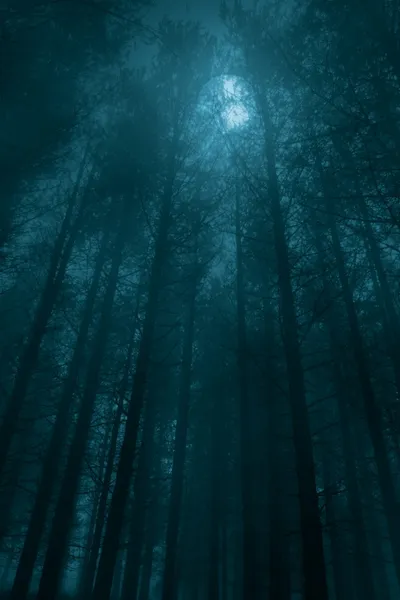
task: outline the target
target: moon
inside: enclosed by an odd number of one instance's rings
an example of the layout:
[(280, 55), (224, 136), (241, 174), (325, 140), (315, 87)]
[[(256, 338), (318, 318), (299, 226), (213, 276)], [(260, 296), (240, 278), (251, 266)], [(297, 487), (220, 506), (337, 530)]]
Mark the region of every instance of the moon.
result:
[(242, 97), (242, 93), (241, 87), (236, 78), (230, 77), (225, 77), (223, 81), (223, 95), (226, 103), (226, 107), (223, 112), (223, 119), (227, 128), (231, 129), (243, 126), (249, 120), (249, 114), (241, 98)]

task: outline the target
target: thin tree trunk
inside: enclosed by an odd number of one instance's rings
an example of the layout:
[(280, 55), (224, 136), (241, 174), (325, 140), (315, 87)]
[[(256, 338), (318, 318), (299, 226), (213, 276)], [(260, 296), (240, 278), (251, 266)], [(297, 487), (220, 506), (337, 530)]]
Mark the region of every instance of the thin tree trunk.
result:
[(10, 574), (13, 561), (13, 554), (10, 550), (7, 555), (6, 563), (2, 571), (0, 583), (0, 591), (5, 591), (6, 585), (8, 582)]
[[(115, 564), (127, 501), (129, 494), (133, 461), (135, 456), (138, 432), (144, 397), (150, 356), (158, 304), (159, 291), (165, 257), (165, 252), (168, 245), (168, 234), (171, 215), (170, 215), (173, 196), (173, 176), (171, 175), (168, 184), (165, 189), (156, 246), (151, 275), (144, 325), (140, 343), (127, 418), (124, 439), (122, 444), (115, 485), (105, 531), (104, 540), (96, 579), (93, 592), (93, 600), (109, 600)], [(171, 173), (175, 172), (172, 164)]]
[(255, 460), (253, 444), (253, 413), (248, 391), (247, 356), (247, 348), (245, 296), (242, 249), (242, 235), (240, 221), (240, 198), (239, 181), (236, 186), (235, 221), (236, 259), (236, 290), (237, 312), (237, 363), (239, 390), (240, 422), (240, 453), (241, 487), (243, 542), (242, 552), (243, 568), (243, 585), (242, 596), (243, 600), (249, 598), (259, 600), (260, 592), (258, 549), (258, 529), (254, 512), (255, 478)]
[(371, 562), (374, 566), (375, 584), (375, 588), (380, 591), (378, 596), (379, 600), (391, 600), (392, 596), (391, 591), (391, 583), (389, 580), (386, 565), (387, 560), (384, 552), (382, 536), (382, 527), (377, 516), (376, 516), (371, 519), (371, 543), (370, 545), (373, 549), (373, 554)]
[(334, 500), (336, 489), (333, 483), (331, 471), (331, 458), (325, 445), (322, 448), (322, 460), (324, 488), (324, 494), (326, 521), (326, 528), (328, 535), (330, 546), (333, 571), (333, 584), (336, 600), (349, 600), (352, 598), (350, 581), (349, 577), (351, 573), (347, 567), (348, 561), (345, 560), (343, 545), (343, 539), (340, 535), (338, 529), (337, 516), (335, 512)]
[(89, 562), (84, 577), (84, 583), (82, 593), (82, 600), (89, 598), (93, 587), (101, 544), (101, 540), (103, 532), (110, 486), (115, 460), (117, 449), (118, 436), (120, 428), (124, 405), (124, 399), (128, 384), (129, 375), (132, 363), (132, 360), (138, 316), (140, 299), (140, 290), (138, 294), (134, 319), (134, 327), (129, 346), (122, 379), (118, 395), (118, 405), (114, 420), (107, 461), (106, 469), (100, 497), (90, 554)]
[[(353, 535), (354, 550), (355, 582), (359, 600), (375, 600), (376, 596), (374, 582), (372, 575), (372, 566), (369, 556), (369, 549), (368, 540), (365, 529), (365, 524), (363, 516), (363, 510), (358, 481), (355, 457), (355, 451), (349, 424), (350, 420), (346, 404), (346, 395), (342, 385), (339, 382), (338, 397), (339, 418), (343, 441), (343, 450), (345, 461), (345, 465), (346, 481), (348, 489), (348, 500), (352, 522), (351, 526)], [(335, 366), (340, 365), (338, 353), (335, 353)], [(336, 373), (336, 378), (340, 377), (341, 373)]]
[(23, 437), (19, 434), (18, 440), (13, 449), (13, 453), (16, 456), (10, 465), (10, 472), (3, 473), (2, 484), (2, 491), (0, 509), (0, 540), (2, 541), (6, 538), (11, 526), (15, 499), (18, 492), (20, 479), (23, 468), (24, 457), (27, 447), (26, 440), (31, 432), (34, 423), (33, 419), (28, 427), (29, 431)]
[(228, 593), (229, 595), (228, 586), (228, 555), (227, 532), (227, 524), (224, 518), (221, 528), (221, 600), (228, 600)]
[(147, 542), (145, 548), (142, 567), (140, 583), (138, 596), (138, 600), (149, 600), (150, 596), (150, 589), (151, 579), (153, 567), (153, 560), (154, 542), (152, 538), (151, 533), (149, 533)]
[(114, 418), (104, 478), (101, 487), (101, 491), (97, 508), (92, 540), (88, 560), (83, 577), (81, 596), (83, 600), (90, 596), (96, 571), (98, 557), (107, 505), (107, 501), (109, 494), (109, 490), (117, 447), (118, 435), (120, 428), (123, 409), (123, 402), (120, 397), (117, 410)]
[(304, 588), (304, 600), (328, 600), (328, 590), (326, 568), (324, 556), (323, 536), (320, 518), (318, 497), (316, 487), (316, 476), (304, 378), (298, 332), (298, 326), (291, 279), (291, 270), (277, 176), (272, 132), (273, 126), (263, 101), (259, 103), (263, 111), (265, 130), (267, 166), (269, 182), (269, 197), (271, 205), (281, 304), (284, 348), (288, 374), (289, 398), (292, 419), (296, 466), (299, 496)]
[(11, 593), (11, 600), (25, 600), (29, 591), (29, 587), (43, 534), (63, 453), (70, 425), (70, 413), (74, 402), (73, 397), (86, 345), (89, 330), (93, 316), (93, 311), (108, 247), (109, 237), (109, 231), (106, 230), (96, 261), (92, 282), (87, 295), (79, 329), (58, 409), (56, 420), (44, 460), (42, 472), (21, 555), (19, 561)]
[(87, 570), (89, 565), (91, 549), (92, 548), (96, 522), (96, 517), (98, 513), (99, 503), (103, 487), (102, 483), (105, 469), (106, 467), (107, 451), (109, 447), (110, 437), (112, 434), (113, 422), (112, 418), (113, 414), (113, 401), (110, 404), (110, 411), (108, 418), (107, 428), (105, 437), (101, 447), (100, 466), (98, 477), (98, 482), (96, 482), (94, 499), (92, 505), (91, 517), (88, 529), (85, 548), (85, 552), (79, 585), (78, 597), (82, 597)]
[(268, 419), (267, 428), (268, 448), (269, 500), (268, 504), (269, 528), (269, 598), (276, 600), (290, 600), (291, 592), (290, 570), (289, 563), (287, 535), (285, 524), (285, 517), (282, 478), (282, 462), (279, 450), (279, 418), (277, 414), (276, 398), (271, 397), (268, 401)]
[(366, 521), (368, 525), (371, 554), (370, 564), (373, 566), (373, 574), (375, 578), (375, 588), (377, 591), (377, 598), (380, 600), (391, 600), (391, 598), (397, 598), (399, 589), (397, 582), (393, 585), (393, 580), (389, 581), (386, 566), (390, 559), (390, 556), (385, 556), (383, 545), (383, 541), (386, 537), (386, 529), (382, 521), (384, 517), (382, 514), (380, 503), (377, 503), (375, 478), (368, 467), (368, 459), (365, 458), (370, 454), (370, 447), (364, 432), (364, 426), (361, 431), (360, 425), (354, 428), (354, 445), (356, 449), (357, 469), (359, 474), (360, 488), (363, 500), (364, 507), (367, 512)]
[(177, 420), (175, 432), (175, 439), (172, 472), (166, 539), (166, 549), (162, 588), (161, 600), (177, 600), (177, 554), (184, 476), (184, 470), (186, 454), (186, 446), (190, 400), (194, 330), (196, 297), (197, 291), (197, 274), (196, 272), (189, 304), (188, 319), (184, 336), (182, 359), (181, 379)]
[[(398, 398), (400, 398), (400, 346), (398, 342), (400, 335), (400, 320), (395, 305), (392, 292), (384, 266), (382, 258), (381, 250), (371, 223), (371, 219), (365, 199), (356, 175), (354, 180), (357, 200), (357, 205), (360, 215), (363, 220), (364, 232), (364, 243), (372, 266), (375, 271), (379, 283), (379, 287), (375, 286), (376, 293), (378, 302), (382, 312), (382, 321), (385, 338), (389, 356), (392, 362), (396, 385)], [(355, 169), (354, 161), (351, 153), (343, 141), (334, 136), (332, 138), (335, 148), (345, 163), (351, 166)]]
[[(368, 543), (363, 516), (363, 509), (357, 475), (355, 450), (349, 423), (350, 419), (348, 412), (348, 392), (343, 379), (342, 369), (343, 359), (332, 307), (327, 314), (327, 325), (332, 356), (334, 385), (336, 389), (339, 418), (343, 444), (343, 451), (349, 508), (351, 514), (354, 551), (355, 583), (359, 600), (375, 600), (376, 596), (372, 574), (372, 568), (368, 554)], [(316, 221), (314, 212), (310, 210), (310, 218), (314, 232), (314, 236), (318, 257), (319, 268), (322, 275), (324, 289), (328, 303), (333, 296), (331, 286), (326, 276), (326, 267), (323, 246), (321, 237), (322, 233)], [(340, 574), (336, 582), (340, 588), (339, 598), (349, 597), (348, 594), (344, 596), (345, 591), (341, 586)], [(327, 474), (328, 466), (325, 459), (325, 474)], [(335, 545), (335, 541), (331, 539), (331, 544)], [(342, 572), (343, 567), (339, 567)]]
[(30, 381), (37, 364), (40, 347), (63, 281), (77, 233), (77, 227), (71, 228), (71, 223), (86, 164), (86, 154), (81, 163), (75, 188), (70, 198), (68, 205), (60, 230), (54, 243), (46, 281), (34, 318), (27, 342), (23, 350), (13, 388), (2, 421), (0, 429), (0, 474), (3, 473), (10, 447), (14, 438), (20, 414), (23, 406)]
[(209, 572), (208, 591), (208, 600), (219, 600), (220, 594), (220, 531), (221, 509), (221, 479), (223, 476), (223, 467), (221, 457), (223, 432), (222, 434), (222, 412), (221, 401), (223, 397), (223, 393), (214, 398), (214, 408), (212, 418), (212, 434), (210, 459), (211, 459), (210, 469), (211, 475), (211, 507), (210, 530)]
[[(286, 521), (285, 496), (285, 483), (283, 474), (284, 470), (282, 448), (282, 398), (278, 398), (274, 388), (275, 366), (274, 361), (269, 360), (266, 364), (266, 386), (268, 390), (268, 397), (265, 402), (266, 408), (266, 467), (268, 486), (268, 505), (267, 512), (269, 527), (269, 597), (278, 600), (290, 600), (291, 594), (290, 551)], [(264, 317), (264, 332), (265, 338), (271, 347), (275, 346), (274, 318), (265, 302), (263, 307)]]
[(93, 343), (93, 350), (89, 362), (84, 392), (73, 439), (71, 445), (52, 524), (49, 541), (36, 600), (55, 600), (59, 588), (75, 504), (90, 427), (99, 381), (101, 367), (112, 317), (112, 310), (125, 243), (127, 238), (130, 224), (130, 199), (124, 201), (121, 222), (116, 238), (112, 262), (98, 327)]
[(385, 55), (396, 77), (400, 77), (400, 49), (397, 32), (389, 26), (389, 21), (387, 17), (385, 3), (377, 3), (372, 0), (367, 0), (365, 7), (365, 13), (369, 18), (369, 24), (373, 32), (379, 34), (381, 46), (381, 49)]
[(122, 591), (122, 600), (136, 600), (138, 592), (139, 579), (148, 513), (148, 504), (151, 491), (151, 461), (154, 444), (154, 436), (156, 421), (156, 413), (155, 400), (150, 393), (145, 408), (145, 416), (143, 432), (143, 438), (140, 451), (138, 468), (136, 477), (134, 483), (134, 497), (133, 501), (125, 572), (124, 577)]
[[(144, 553), (143, 557), (141, 575), (138, 593), (138, 600), (150, 600), (151, 583), (151, 579), (153, 571), (153, 559), (154, 549), (156, 545), (159, 528), (160, 486), (159, 482), (162, 475), (162, 466), (159, 455), (155, 460), (154, 469), (154, 479), (152, 486), (146, 522), (146, 536)], [(157, 435), (159, 445), (163, 444), (164, 433), (166, 422), (161, 420)]]
[(382, 415), (376, 400), (370, 374), (370, 370), (354, 302), (347, 274), (344, 256), (335, 219), (330, 202), (331, 194), (336, 187), (333, 177), (329, 177), (329, 182), (321, 166), (320, 160), (317, 156), (318, 165), (325, 198), (327, 215), (332, 239), (335, 258), (351, 333), (351, 338), (356, 366), (360, 383), (368, 427), (375, 455), (384, 508), (389, 527), (389, 532), (397, 578), (400, 583), (400, 527), (399, 510), (394, 483), (385, 442)]
[(112, 591), (111, 600), (120, 600), (121, 596), (121, 592), (122, 576), (124, 567), (123, 562), (123, 554), (121, 550), (118, 555), (117, 560), (116, 566), (113, 579)]

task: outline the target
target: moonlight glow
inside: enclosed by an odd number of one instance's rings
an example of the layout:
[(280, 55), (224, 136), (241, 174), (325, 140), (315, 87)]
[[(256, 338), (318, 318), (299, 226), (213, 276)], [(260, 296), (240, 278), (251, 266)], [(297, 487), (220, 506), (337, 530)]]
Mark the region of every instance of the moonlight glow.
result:
[(223, 118), (228, 129), (242, 126), (250, 118), (247, 110), (241, 99), (242, 94), (241, 93), (240, 86), (234, 78), (227, 78), (224, 79), (223, 86), (223, 92), (225, 101), (227, 106), (223, 112)]

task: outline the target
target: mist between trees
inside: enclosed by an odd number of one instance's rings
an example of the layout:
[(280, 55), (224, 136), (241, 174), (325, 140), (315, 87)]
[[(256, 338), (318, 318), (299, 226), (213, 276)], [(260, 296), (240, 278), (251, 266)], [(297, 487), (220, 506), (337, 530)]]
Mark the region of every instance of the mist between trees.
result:
[(396, 600), (400, 593), (400, 316), (399, 312), (400, 156), (400, 6), (398, 0), (331, 0), (224, 2), (219, 8), (219, 26), (168, 17), (153, 19), (161, 10), (146, 0), (5, 1), (0, 23), (0, 596), (11, 600)]

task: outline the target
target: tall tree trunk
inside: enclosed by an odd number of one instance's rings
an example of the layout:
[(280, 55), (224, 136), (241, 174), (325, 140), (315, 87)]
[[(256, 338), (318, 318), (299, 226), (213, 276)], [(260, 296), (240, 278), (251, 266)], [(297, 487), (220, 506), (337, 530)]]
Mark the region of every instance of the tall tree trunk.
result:
[(351, 525), (354, 547), (353, 552), (353, 556), (355, 571), (355, 583), (359, 600), (375, 600), (376, 597), (374, 581), (372, 575), (373, 570), (369, 555), (369, 549), (368, 540), (365, 529), (365, 522), (363, 516), (363, 509), (358, 482), (358, 476), (356, 468), (355, 451), (349, 424), (350, 420), (346, 403), (346, 399), (347, 395), (343, 386), (343, 378), (340, 372), (340, 358), (338, 352), (335, 352), (334, 362), (335, 376), (338, 386), (338, 398), (339, 418), (343, 442), (343, 451), (345, 462), (346, 483), (348, 488), (348, 499), (350, 512), (352, 521)]
[[(156, 457), (154, 468), (154, 480), (152, 486), (150, 500), (146, 522), (146, 535), (140, 582), (137, 596), (138, 600), (150, 600), (150, 595), (151, 579), (153, 571), (153, 555), (157, 540), (157, 534), (159, 529), (160, 485), (160, 478), (162, 475), (162, 467), (160, 457)], [(165, 421), (160, 424), (157, 435), (159, 445), (163, 444), (165, 425)]]
[(32, 419), (26, 430), (22, 434), (18, 435), (13, 451), (14, 456), (11, 464), (8, 464), (1, 481), (2, 487), (2, 492), (0, 500), (0, 540), (3, 541), (7, 536), (11, 526), (15, 499), (19, 489), (20, 479), (23, 472), (24, 460), (26, 456), (27, 448), (28, 444), (26, 442), (30, 437), (35, 422)]
[(150, 588), (153, 565), (154, 541), (154, 530), (154, 525), (150, 525), (150, 530), (149, 530), (145, 547), (142, 566), (140, 582), (138, 597), (138, 600), (149, 600), (150, 596)]
[(176, 425), (170, 496), (166, 537), (166, 548), (161, 600), (177, 600), (177, 554), (184, 476), (184, 472), (190, 400), (194, 331), (196, 298), (197, 292), (197, 273), (196, 271), (189, 301), (188, 319), (185, 330), (182, 354), (182, 364), (177, 421)]
[(74, 400), (73, 398), (80, 369), (85, 350), (89, 330), (93, 316), (93, 312), (103, 268), (105, 263), (108, 247), (110, 230), (106, 229), (96, 261), (92, 281), (87, 295), (79, 329), (58, 409), (56, 420), (44, 460), (42, 474), (36, 494), (35, 500), (17, 569), (11, 593), (11, 600), (26, 600), (42, 537), (44, 531), (63, 452), (67, 438), (70, 425), (70, 414)]
[(221, 600), (228, 600), (229, 589), (228, 580), (228, 555), (227, 532), (227, 524), (225, 519), (224, 519), (221, 526)]
[(156, 421), (156, 411), (155, 400), (150, 392), (145, 409), (145, 416), (142, 442), (139, 457), (138, 469), (134, 483), (134, 493), (128, 544), (126, 565), (123, 582), (122, 593), (122, 600), (136, 600), (137, 596), (141, 563), (147, 523), (148, 509), (148, 504), (151, 492), (151, 462), (154, 445), (154, 436)]
[(347, 566), (343, 551), (343, 541), (338, 530), (337, 516), (335, 510), (334, 500), (336, 491), (336, 487), (332, 477), (331, 458), (324, 443), (322, 449), (322, 461), (323, 471), (324, 493), (326, 524), (325, 524), (329, 539), (333, 572), (333, 584), (336, 600), (349, 600), (354, 597), (351, 594), (351, 589), (349, 577), (351, 573)]
[(123, 559), (123, 553), (121, 550), (118, 554), (116, 566), (113, 578), (112, 592), (111, 596), (111, 600), (120, 600), (121, 596), (121, 592), (122, 576), (124, 568)]
[(101, 543), (101, 539), (106, 511), (107, 507), (107, 503), (117, 447), (118, 435), (120, 428), (123, 409), (123, 399), (119, 398), (118, 407), (114, 419), (105, 472), (98, 504), (96, 517), (88, 562), (83, 577), (83, 581), (81, 594), (82, 600), (90, 597), (96, 572), (97, 562)]
[(370, 547), (373, 548), (373, 553), (371, 558), (371, 562), (374, 566), (375, 585), (375, 589), (379, 590), (378, 600), (391, 600), (392, 596), (391, 591), (391, 583), (389, 580), (386, 566), (387, 560), (383, 546), (382, 524), (380, 522), (379, 515), (375, 515), (369, 522), (371, 526), (371, 531), (370, 536), (371, 540)]
[(342, 289), (351, 335), (351, 341), (363, 399), (368, 428), (374, 450), (384, 509), (389, 527), (389, 532), (397, 578), (400, 583), (400, 521), (399, 506), (396, 496), (396, 492), (385, 442), (382, 415), (376, 400), (371, 378), (368, 360), (350, 285), (347, 274), (344, 254), (341, 244), (334, 214), (332, 210), (333, 203), (332, 196), (337, 193), (334, 178), (328, 173), (324, 172), (318, 154), (317, 162), (324, 194), (327, 216), (333, 244), (333, 249), (338, 273)]
[[(349, 507), (352, 523), (353, 544), (354, 548), (353, 552), (355, 572), (355, 581), (357, 593), (359, 600), (375, 600), (374, 581), (372, 575), (372, 568), (368, 554), (368, 543), (363, 516), (363, 509), (358, 480), (355, 450), (350, 427), (350, 417), (348, 413), (349, 398), (342, 371), (343, 359), (332, 306), (327, 313), (326, 322), (330, 343), (334, 385), (336, 389), (339, 417), (343, 446), (343, 452)], [(315, 217), (314, 211), (310, 211), (310, 220), (312, 224), (319, 265), (326, 297), (328, 304), (335, 295), (326, 275), (327, 269), (325, 262), (322, 238), (322, 232)], [(348, 593), (344, 595), (345, 591), (341, 586), (341, 575), (337, 574), (336, 584), (340, 589), (339, 597), (349, 597)], [(325, 474), (328, 474), (328, 458), (325, 458)], [(335, 541), (331, 539), (331, 544), (335, 545)], [(339, 568), (343, 574), (343, 565)]]
[(93, 592), (93, 600), (109, 600), (114, 569), (130, 486), (133, 461), (135, 456), (138, 432), (144, 397), (151, 349), (158, 305), (158, 299), (166, 250), (168, 246), (168, 235), (171, 217), (171, 209), (173, 197), (174, 171), (174, 163), (172, 159), (169, 177), (164, 193), (156, 244), (155, 255), (153, 260), (145, 318), (141, 337), (126, 424), (124, 439), (122, 444), (115, 485), (113, 492), (96, 579)]
[(8, 582), (12, 565), (13, 561), (13, 554), (10, 550), (7, 555), (6, 562), (4, 567), (2, 571), (0, 582), (0, 590), (1, 592), (5, 591), (6, 585)]
[[(400, 335), (400, 320), (395, 305), (392, 292), (382, 258), (381, 250), (371, 223), (371, 217), (357, 176), (356, 174), (354, 179), (358, 212), (363, 221), (364, 233), (364, 241), (371, 265), (375, 272), (379, 283), (379, 287), (375, 286), (376, 293), (378, 302), (382, 312), (382, 321), (385, 338), (389, 356), (392, 362), (396, 385), (398, 398), (400, 399), (400, 346), (398, 342)], [(332, 136), (332, 140), (336, 150), (346, 164), (352, 167), (356, 171), (352, 154), (349, 149), (341, 139), (339, 140), (336, 136)]]
[(110, 438), (112, 434), (113, 425), (113, 404), (111, 401), (106, 434), (101, 448), (100, 463), (100, 467), (98, 475), (98, 481), (96, 482), (94, 498), (92, 504), (91, 516), (86, 538), (85, 551), (79, 584), (78, 598), (80, 598), (83, 594), (85, 579), (90, 559), (90, 555), (94, 537), (96, 522), (101, 494), (104, 486), (102, 485), (104, 473), (106, 466), (107, 453), (110, 443)]
[(37, 364), (41, 344), (62, 284), (78, 230), (76, 224), (80, 216), (75, 219), (75, 227), (71, 226), (74, 210), (81, 186), (86, 164), (86, 154), (81, 164), (74, 190), (69, 200), (68, 206), (59, 232), (53, 246), (50, 263), (46, 280), (40, 300), (37, 307), (32, 325), (26, 344), (23, 349), (13, 388), (3, 416), (0, 431), (0, 474), (3, 472), (10, 447), (14, 438), (20, 414), (23, 406), (30, 381)]
[(81, 473), (99, 381), (101, 367), (111, 322), (113, 305), (123, 253), (130, 226), (131, 205), (130, 200), (124, 200), (121, 222), (116, 238), (110, 272), (97, 331), (93, 341), (93, 348), (88, 367), (85, 387), (74, 434), (70, 448), (66, 466), (51, 528), (49, 541), (36, 600), (55, 600), (59, 588), (72, 520)]
[(242, 594), (243, 600), (250, 598), (260, 600), (260, 575), (258, 549), (258, 528), (254, 512), (255, 488), (255, 459), (253, 443), (254, 430), (253, 425), (254, 416), (248, 390), (247, 347), (245, 293), (243, 268), (242, 235), (240, 220), (240, 196), (239, 181), (236, 185), (235, 220), (236, 260), (236, 291), (237, 313), (237, 359), (238, 385), (240, 413), (240, 459), (243, 545), (242, 549), (243, 571), (243, 585)]
[(275, 600), (290, 600), (291, 594), (291, 588), (289, 558), (289, 551), (285, 524), (284, 493), (282, 482), (282, 461), (279, 450), (280, 441), (279, 436), (279, 418), (277, 414), (276, 398), (271, 397), (268, 401), (268, 420), (267, 427), (268, 449), (268, 476), (269, 482), (268, 491), (269, 499), (268, 503), (269, 529), (269, 596)]
[(118, 405), (114, 420), (109, 449), (106, 468), (99, 503), (88, 565), (84, 578), (82, 593), (82, 600), (89, 598), (93, 587), (101, 544), (102, 533), (103, 533), (111, 480), (114, 467), (117, 448), (118, 436), (120, 429), (124, 405), (124, 399), (127, 388), (132, 361), (138, 317), (140, 298), (140, 290), (136, 303), (136, 307), (134, 319), (134, 326), (129, 345), (122, 380), (118, 392)]
[[(266, 468), (268, 484), (268, 508), (267, 508), (269, 528), (269, 596), (277, 600), (290, 600), (291, 594), (290, 551), (286, 522), (285, 495), (285, 488), (282, 446), (282, 398), (278, 398), (274, 389), (275, 365), (270, 358), (266, 364), (266, 386), (268, 390), (268, 397), (265, 402), (266, 408)], [(265, 339), (272, 348), (275, 344), (274, 317), (265, 301), (263, 309), (264, 315), (264, 329)]]
[(291, 270), (284, 222), (281, 205), (279, 187), (276, 169), (273, 136), (273, 126), (263, 99), (260, 103), (264, 119), (269, 192), (279, 283), (282, 315), (283, 337), (288, 376), (289, 398), (292, 420), (299, 497), (304, 587), (304, 600), (328, 600), (328, 590), (326, 568), (324, 556), (323, 536), (320, 518), (318, 497), (316, 487), (316, 476), (304, 378), (298, 332), (298, 326), (291, 279)]
[(363, 500), (364, 512), (367, 512), (366, 521), (368, 525), (371, 554), (370, 564), (373, 565), (373, 574), (375, 578), (375, 587), (379, 600), (391, 600), (392, 597), (397, 598), (399, 589), (398, 585), (393, 586), (393, 580), (389, 581), (386, 567), (390, 560), (383, 548), (385, 537), (387, 540), (386, 531), (383, 521), (384, 517), (381, 510), (381, 505), (377, 502), (376, 493), (376, 484), (375, 473), (371, 473), (367, 456), (371, 455), (371, 449), (364, 432), (364, 423), (360, 424), (354, 428), (354, 445), (356, 450), (357, 470), (359, 474), (360, 488)]
[(223, 397), (223, 392), (221, 389), (221, 394), (215, 397), (213, 402), (214, 406), (212, 418), (211, 450), (210, 457), (211, 463), (210, 467), (211, 477), (211, 499), (210, 532), (209, 570), (208, 591), (208, 600), (219, 600), (220, 596), (220, 532), (221, 510), (221, 480), (223, 477), (222, 449), (223, 439), (223, 419), (221, 401)]
[(400, 47), (398, 41), (398, 32), (390, 26), (388, 16), (387, 18), (385, 2), (377, 3), (372, 0), (367, 0), (365, 7), (365, 14), (368, 18), (369, 24), (372, 32), (379, 34), (379, 40), (381, 44), (381, 49), (385, 55), (397, 78), (400, 77)]

